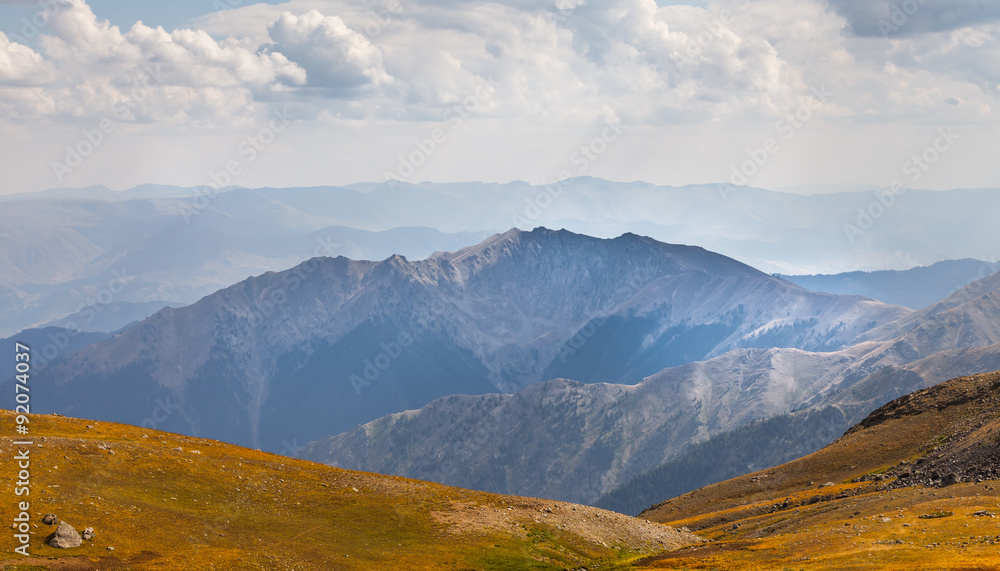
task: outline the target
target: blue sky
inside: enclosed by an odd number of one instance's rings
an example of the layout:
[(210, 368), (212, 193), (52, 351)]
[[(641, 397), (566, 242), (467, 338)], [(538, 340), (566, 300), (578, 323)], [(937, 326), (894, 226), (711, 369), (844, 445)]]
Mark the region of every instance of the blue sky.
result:
[[(991, 152), (999, 135), (996, 110), (1000, 79), (1000, 3), (977, 0), (942, 0), (902, 9), (891, 0), (507, 0), (293, 0), (246, 3), (220, 13), (209, 0), (47, 0), (46, 25), (26, 38), (21, 25), (39, 6), (19, 0), (0, 0), (0, 194), (97, 183), (120, 189), (147, 182), (195, 186), (213, 182), (231, 165), (230, 183), (248, 186), (320, 185), (398, 179), (410, 181), (523, 180), (544, 185), (568, 174), (669, 184), (729, 182), (764, 187), (857, 184), (885, 187), (897, 181), (923, 188), (996, 187), (998, 174)], [(938, 142), (942, 131), (950, 133), (946, 150)]]
[[(90, 0), (89, 4), (97, 16), (108, 20), (113, 24), (126, 29), (131, 27), (136, 21), (141, 21), (151, 26), (161, 26), (169, 30), (190, 25), (196, 18), (215, 11), (214, 0)], [(19, 2), (12, 5), (0, 5), (0, 30), (10, 35), (19, 33), (23, 18), (32, 16), (39, 6), (37, 2)], [(222, 6), (236, 6), (252, 4), (244, 0), (218, 0)], [(271, 0), (252, 3), (279, 4), (282, 0)]]

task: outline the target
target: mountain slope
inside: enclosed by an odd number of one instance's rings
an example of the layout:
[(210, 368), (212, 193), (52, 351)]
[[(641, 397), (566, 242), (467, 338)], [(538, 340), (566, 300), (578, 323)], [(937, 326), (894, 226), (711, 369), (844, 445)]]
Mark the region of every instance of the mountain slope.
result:
[(1000, 372), (957, 379), (905, 396), (875, 411), (836, 442), (811, 455), (777, 467), (715, 484), (653, 506), (640, 515), (653, 521), (686, 526), (715, 540), (709, 547), (649, 558), (635, 567), (642, 569), (711, 565), (721, 568), (770, 568), (835, 569), (853, 568), (904, 569), (986, 569), (1000, 564), (997, 546), (1000, 542), (993, 514), (1000, 499), (996, 480), (1000, 475)]
[(11, 337), (0, 340), (0, 377), (7, 379), (14, 374), (15, 368), (16, 343), (24, 344), (35, 349), (33, 368), (36, 372), (40, 372), (49, 366), (50, 362), (58, 360), (63, 357), (90, 345), (109, 339), (111, 335), (104, 333), (95, 333), (58, 327), (44, 327), (46, 328), (24, 330)]
[(529, 233), (514, 230), (472, 247), (414, 262), (395, 256), (378, 263), (319, 257), (286, 272), (263, 274), (209, 296), (188, 308), (165, 309), (118, 336), (73, 355), (39, 377), (40, 410), (124, 422), (291, 452), (301, 443), (337, 433), (389, 413), (418, 408), (444, 395), (512, 392), (570, 372), (579, 380), (633, 383), (666, 367), (723, 353), (733, 348), (775, 343), (809, 349), (839, 348), (867, 330), (909, 314), (908, 310), (862, 298), (813, 293), (701, 248), (669, 245), (629, 234), (610, 241), (540, 229)]
[[(415, 481), (347, 471), (209, 441), (128, 426), (32, 414), (29, 424), (32, 435), (30, 493), (19, 498), (30, 500), (30, 559), (14, 553), (14, 531), (0, 538), (0, 567), (7, 569), (58, 570), (192, 569), (277, 570), (465, 569), (501, 570), (520, 569), (554, 570), (624, 564), (639, 557), (701, 542), (689, 533), (600, 510), (556, 502), (486, 494)], [(77, 548), (59, 549), (44, 544), (52, 529), (41, 522), (47, 512), (78, 529), (94, 527), (96, 537)], [(0, 450), (8, 459), (16, 455), (12, 437), (1, 436)], [(6, 489), (15, 489), (17, 473), (6, 469), (0, 479)], [(14, 415), (5, 411), (0, 413), (3, 425), (13, 426)]]
[[(745, 472), (750, 466), (768, 466), (815, 451), (882, 404), (902, 395), (957, 376), (993, 370), (1000, 357), (995, 341), (1000, 315), (1000, 273), (970, 285), (945, 301), (940, 311), (922, 311), (923, 320), (901, 326), (892, 323), (880, 330), (898, 336), (860, 343), (838, 351), (822, 353), (790, 349), (739, 349), (706, 361), (665, 369), (634, 386), (592, 385), (558, 381), (538, 385), (516, 395), (453, 398), (435, 402), (418, 411), (392, 415), (309, 445), (305, 457), (344, 467), (411, 476), (497, 492), (516, 492), (588, 503), (597, 501), (604, 493), (637, 491), (633, 478), (645, 479), (641, 497), (648, 498), (657, 493), (656, 484), (683, 466), (692, 466), (690, 457), (671, 464), (689, 446), (723, 435), (710, 449), (740, 459), (740, 463), (719, 462), (727, 470), (687, 474), (684, 487), (670, 489), (682, 492)], [(764, 445), (749, 451), (727, 433), (759, 420), (779, 417), (801, 411), (767, 427), (769, 434), (755, 433), (755, 439), (777, 438), (787, 447), (778, 453)], [(628, 511), (636, 507), (631, 497), (625, 504), (601, 504)], [(449, 473), (440, 468), (449, 462), (463, 468)], [(657, 475), (643, 474), (663, 464)]]

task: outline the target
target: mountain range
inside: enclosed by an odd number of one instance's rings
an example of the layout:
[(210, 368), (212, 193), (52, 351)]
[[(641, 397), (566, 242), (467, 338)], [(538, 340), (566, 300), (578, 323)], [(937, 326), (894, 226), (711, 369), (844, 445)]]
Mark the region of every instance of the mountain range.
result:
[[(914, 312), (861, 297), (814, 293), (702, 248), (668, 245), (629, 233), (615, 239), (597, 239), (567, 232), (540, 229), (530, 232), (514, 230), (453, 253), (440, 253), (413, 263), (398, 255), (379, 262), (319, 257), (287, 271), (260, 275), (210, 295), (188, 307), (165, 309), (111, 339), (80, 349), (38, 374), (35, 389), (39, 410), (147, 426), (290, 453), (309, 441), (339, 433), (387, 414), (422, 407), (435, 399), (458, 394), (514, 393), (551, 378), (567, 377), (583, 383), (635, 383), (666, 368), (725, 355), (733, 349), (782, 345), (808, 351), (831, 351), (846, 347), (874, 328), (886, 327)], [(788, 403), (774, 401), (772, 407), (734, 416), (733, 422), (784, 412)]]
[[(71, 314), (87, 310), (105, 317), (74, 324), (82, 330), (112, 332), (167, 305), (188, 305), (211, 293), (263, 272), (285, 270), (318, 255), (381, 260), (396, 254), (419, 260), (437, 251), (452, 251), (477, 244), (490, 235), (515, 227), (526, 231), (543, 225), (609, 239), (631, 230), (667, 243), (696, 244), (768, 272), (795, 274), (911, 268), (948, 259), (971, 258), (996, 261), (991, 213), (998, 211), (1000, 196), (995, 190), (909, 191), (888, 201), (879, 191), (802, 195), (723, 185), (665, 187), (644, 183), (616, 183), (590, 178), (574, 178), (555, 185), (459, 183), (447, 184), (359, 184), (346, 187), (230, 189), (206, 193), (205, 189), (143, 185), (120, 193), (106, 188), (68, 189), (0, 197), (0, 335), (8, 336), (27, 328), (55, 325)], [(892, 298), (889, 303), (915, 304)], [(115, 305), (123, 311), (102, 311)]]
[[(971, 284), (939, 302), (867, 331), (837, 350), (804, 350), (774, 342), (770, 348), (738, 348), (716, 357), (666, 369), (633, 386), (618, 384), (593, 384), (556, 380), (532, 386), (517, 394), (443, 398), (419, 410), (393, 414), (310, 445), (304, 452), (307, 458), (349, 468), (403, 475), (492, 491), (513, 492), (590, 503), (631, 512), (658, 491), (655, 487), (693, 463), (670, 465), (691, 445), (706, 444), (702, 449), (717, 452), (721, 467), (730, 455), (741, 459), (725, 471), (701, 470), (685, 481), (686, 489), (671, 489), (671, 493), (682, 493), (720, 479), (799, 457), (823, 446), (880, 405), (907, 393), (958, 376), (1000, 368), (1000, 276), (999, 272)], [(746, 431), (767, 436), (758, 439), (771, 445), (749, 449)], [(783, 417), (788, 418), (748, 428), (753, 422)], [(645, 473), (659, 467), (659, 477)], [(743, 438), (725, 436), (734, 431)]]
[(1000, 270), (1000, 265), (996, 262), (964, 259), (943, 261), (925, 267), (921, 266), (905, 270), (886, 270), (870, 272), (851, 272), (829, 275), (778, 276), (810, 290), (847, 295), (861, 295), (892, 304), (917, 309), (933, 304), (965, 286)]

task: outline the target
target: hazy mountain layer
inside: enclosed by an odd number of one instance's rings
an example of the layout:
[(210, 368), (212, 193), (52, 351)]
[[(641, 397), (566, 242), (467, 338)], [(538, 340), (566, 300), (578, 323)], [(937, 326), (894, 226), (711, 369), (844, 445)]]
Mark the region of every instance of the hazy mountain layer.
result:
[(969, 259), (942, 261), (926, 267), (918, 267), (907, 270), (887, 270), (871, 272), (851, 272), (832, 275), (818, 275), (778, 276), (810, 290), (846, 295), (860, 295), (888, 303), (918, 309), (932, 304), (948, 296), (965, 286), (1000, 270), (1000, 264)]
[[(210, 202), (166, 193), (170, 189), (182, 196), (181, 189), (140, 188), (126, 193), (87, 191), (49, 193), (56, 198), (29, 197), (14, 201), (7, 197), (0, 209), (0, 335), (9, 335), (26, 328), (56, 322), (72, 314), (89, 313), (107, 319), (115, 307), (189, 304), (218, 290), (265, 271), (287, 269), (313, 257), (343, 255), (357, 258), (384, 259), (396, 254), (422, 258), (438, 250), (453, 250), (477, 243), (491, 233), (444, 234), (428, 228), (387, 228), (361, 223), (356, 227), (346, 227), (335, 211), (318, 212), (287, 207), (261, 193), (247, 191), (220, 195)], [(93, 318), (79, 325), (85, 330), (115, 330), (132, 321), (129, 314), (95, 326)]]
[(866, 191), (808, 196), (724, 185), (661, 187), (645, 183), (618, 183), (582, 177), (543, 188), (522, 183), (364, 184), (342, 187), (274, 189), (235, 189), (209, 195), (203, 190), (144, 185), (122, 193), (99, 187), (4, 197), (0, 211), (0, 335), (52, 322), (94, 303), (193, 302), (217, 290), (262, 272), (286, 269), (313, 257), (342, 255), (355, 259), (384, 259), (396, 253), (414, 259), (475, 244), (491, 234), (515, 227), (527, 230), (543, 225), (608, 238), (632, 231), (668, 243), (697, 245), (737, 259), (768, 272), (805, 273), (908, 268), (945, 259), (974, 258), (995, 261), (993, 213), (1000, 211), (1000, 194), (994, 190), (910, 191), (898, 196)]

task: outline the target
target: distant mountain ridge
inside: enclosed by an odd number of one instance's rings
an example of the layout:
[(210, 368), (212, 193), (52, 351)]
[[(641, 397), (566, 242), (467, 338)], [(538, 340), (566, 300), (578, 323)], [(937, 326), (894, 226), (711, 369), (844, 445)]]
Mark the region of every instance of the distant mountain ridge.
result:
[(860, 295), (895, 305), (918, 309), (937, 302), (965, 286), (1000, 270), (1000, 265), (995, 260), (991, 262), (969, 259), (942, 261), (926, 267), (919, 267), (900, 271), (888, 270), (869, 272), (858, 271), (832, 275), (777, 275), (782, 278), (810, 290), (845, 295)]
[[(43, 373), (35, 384), (42, 410), (143, 425), (290, 452), (304, 442), (340, 432), (389, 413), (418, 408), (444, 395), (515, 392), (542, 380), (573, 375), (577, 381), (634, 383), (664, 368), (723, 354), (732, 349), (779, 343), (814, 350), (841, 348), (869, 330), (898, 320), (911, 311), (862, 298), (809, 292), (726, 257), (695, 247), (669, 245), (631, 234), (608, 240), (542, 229), (529, 232), (514, 230), (453, 253), (440, 253), (413, 263), (397, 255), (380, 262), (321, 257), (284, 272), (263, 274), (208, 296), (192, 306), (161, 311), (110, 340), (86, 347)], [(168, 415), (153, 413), (171, 402)]]
[(284, 270), (315, 256), (384, 259), (395, 253), (414, 259), (467, 247), (508, 228), (552, 227), (607, 239), (631, 231), (667, 243), (697, 245), (744, 262), (764, 271), (791, 274), (901, 268), (959, 258), (995, 259), (993, 213), (1000, 210), (1000, 192), (991, 189), (939, 191), (911, 190), (859, 233), (845, 233), (845, 226), (858, 226), (859, 213), (879, 202), (875, 192), (850, 192), (809, 196), (727, 185), (658, 186), (642, 182), (618, 183), (583, 177), (544, 187), (523, 183), (361, 184), (344, 187), (227, 189), (207, 200), (202, 189), (143, 185), (121, 193), (102, 187), (57, 190), (0, 198), (0, 336), (47, 324), (78, 311), (81, 300), (103, 295), (115, 272), (129, 276), (128, 287), (114, 296), (113, 303), (179, 302), (188, 304), (255, 274)]

